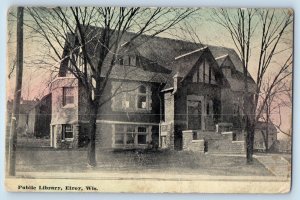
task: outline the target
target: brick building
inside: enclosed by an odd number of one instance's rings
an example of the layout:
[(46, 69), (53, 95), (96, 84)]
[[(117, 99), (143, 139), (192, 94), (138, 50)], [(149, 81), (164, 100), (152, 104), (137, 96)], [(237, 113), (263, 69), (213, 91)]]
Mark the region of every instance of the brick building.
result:
[[(204, 150), (212, 150), (232, 152), (244, 150), (244, 138), (241, 123), (243, 101), (242, 96), (244, 85), (243, 70), (241, 61), (235, 51), (229, 48), (199, 44), (173, 39), (142, 35), (130, 45), (136, 47), (129, 51), (122, 52), (114, 66), (105, 92), (107, 96), (116, 94), (112, 99), (99, 108), (99, 116), (97, 120), (96, 147), (102, 149), (119, 149), (156, 147), (174, 149), (189, 149), (186, 145), (194, 142)], [(59, 75), (51, 84), (51, 116), (51, 130), (50, 134), (51, 144), (54, 148), (76, 148), (87, 144), (88, 121), (87, 98), (82, 86), (68, 71), (68, 58), (61, 63)], [(248, 74), (249, 92), (254, 94), (255, 82)], [(101, 32), (101, 28), (90, 27), (91, 35), (96, 35)], [(126, 40), (134, 34), (126, 33), (122, 43), (126, 43)], [(97, 51), (97, 47), (90, 46), (91, 51)], [(63, 54), (67, 55), (69, 53), (66, 49)]]

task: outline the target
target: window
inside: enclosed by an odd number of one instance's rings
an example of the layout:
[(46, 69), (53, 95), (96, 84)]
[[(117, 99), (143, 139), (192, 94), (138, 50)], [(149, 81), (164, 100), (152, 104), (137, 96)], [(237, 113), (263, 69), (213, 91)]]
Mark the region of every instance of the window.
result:
[(119, 63), (120, 65), (124, 65), (124, 62), (123, 57), (120, 57), (119, 59)]
[(129, 65), (132, 66), (136, 66), (136, 56), (129, 56)]
[(148, 129), (149, 128), (145, 126), (125, 125), (118, 124), (116, 125), (115, 125), (114, 144), (117, 146), (125, 146), (132, 147), (142, 145), (146, 145), (148, 140), (147, 139), (149, 134)]
[(64, 107), (65, 105), (74, 104), (74, 88), (72, 87), (64, 87), (63, 90), (63, 103)]
[(137, 57), (133, 55), (131, 56), (126, 55), (122, 57), (121, 56), (118, 60), (118, 63), (121, 65), (136, 66), (137, 66)]
[(123, 65), (129, 65), (129, 56), (124, 56), (123, 59)]
[(138, 127), (138, 144), (146, 144), (147, 142), (147, 131), (146, 127)]
[(209, 115), (210, 113), (210, 107), (209, 103), (207, 103), (206, 108), (206, 114)]
[(198, 83), (202, 82), (212, 84), (216, 84), (215, 75), (213, 70), (209, 63), (205, 60), (200, 64), (200, 65), (196, 71), (194, 73), (192, 77), (192, 82), (194, 83)]
[(141, 85), (138, 89), (137, 102), (137, 108), (140, 109), (147, 109), (147, 94), (146, 87), (142, 85), (142, 87)]
[(122, 133), (116, 133), (115, 136), (115, 144), (124, 144), (124, 134)]
[(152, 104), (151, 95), (151, 91), (150, 86), (144, 85), (139, 84), (141, 83), (136, 82), (122, 83), (124, 84), (120, 86), (121, 83), (117, 82), (113, 82), (112, 91), (112, 95), (116, 89), (120, 93), (113, 97), (111, 106), (113, 111), (139, 112), (150, 111), (151, 109), (151, 102)]
[(64, 124), (62, 127), (62, 140), (74, 139), (73, 138), (73, 126), (69, 124)]
[(135, 131), (135, 127), (133, 126), (127, 126), (126, 128), (125, 126), (126, 134), (126, 144), (134, 144), (135, 142), (135, 133), (136, 135)]

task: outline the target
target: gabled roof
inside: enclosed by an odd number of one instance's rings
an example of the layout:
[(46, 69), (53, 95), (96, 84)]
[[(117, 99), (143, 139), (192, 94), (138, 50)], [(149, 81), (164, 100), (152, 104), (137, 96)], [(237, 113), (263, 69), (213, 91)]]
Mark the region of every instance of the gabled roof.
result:
[(233, 70), (235, 70), (235, 67), (231, 59), (230, 60), (230, 56), (227, 54), (226, 53), (225, 55), (215, 58), (220, 68), (225, 67), (229, 67)]
[[(204, 51), (208, 49), (214, 58), (219, 58), (216, 62), (221, 63), (222, 61), (222, 56), (227, 55), (225, 58), (229, 57), (230, 61), (234, 65), (237, 72), (243, 73), (242, 62), (234, 49), (218, 46), (206, 45), (174, 39), (145, 35), (141, 35), (128, 45), (133, 45), (136, 48), (134, 50), (143, 64), (142, 70), (145, 72), (150, 72), (161, 73), (161, 76), (165, 76), (166, 84), (171, 87), (173, 84), (173, 76), (178, 72), (181, 76), (185, 76), (188, 73)], [(102, 28), (92, 26), (85, 29), (92, 38), (89, 47), (88, 47), (90, 54), (95, 54), (95, 59), (97, 59), (97, 50), (96, 41), (97, 37), (101, 36)], [(120, 44), (124, 45), (134, 37), (136, 33), (125, 32)], [(135, 77), (138, 79), (143, 79), (143, 73), (140, 77)], [(107, 70), (103, 69), (102, 71), (103, 75)], [(62, 69), (59, 71), (63, 72), (66, 71)], [(117, 77), (117, 70), (114, 76)], [(251, 80), (255, 83), (249, 74)], [(140, 76), (137, 73), (136, 76)]]
[[(236, 71), (231, 74), (231, 77), (226, 77), (227, 82), (229, 83), (230, 87), (233, 91), (240, 91), (240, 92), (245, 90), (244, 77), (243, 73)], [(255, 93), (256, 86), (255, 83), (252, 78), (249, 77), (248, 80), (248, 87), (250, 92)]]

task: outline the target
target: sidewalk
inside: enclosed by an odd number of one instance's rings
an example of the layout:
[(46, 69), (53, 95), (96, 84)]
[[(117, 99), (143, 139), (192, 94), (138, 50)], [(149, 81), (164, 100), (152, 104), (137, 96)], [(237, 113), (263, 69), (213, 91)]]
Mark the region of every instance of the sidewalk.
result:
[(182, 173), (178, 172), (177, 174), (165, 172), (164, 171), (160, 172), (142, 172), (138, 173), (128, 172), (117, 172), (99, 171), (91, 170), (84, 172), (57, 172), (53, 173), (49, 172), (17, 172), (16, 178), (39, 179), (70, 179), (93, 180), (141, 180), (139, 179), (148, 180), (157, 180), (180, 181), (191, 181), (195, 180), (208, 181), (244, 181), (267, 182), (289, 182), (291, 178), (282, 176), (278, 177), (274, 176), (251, 176), (249, 173), (249, 176), (219, 176), (213, 175), (191, 174)]
[(269, 154), (271, 155), (254, 155), (255, 158), (267, 168), (270, 172), (276, 176), (281, 177), (291, 177), (291, 165), (283, 156), (274, 154)]

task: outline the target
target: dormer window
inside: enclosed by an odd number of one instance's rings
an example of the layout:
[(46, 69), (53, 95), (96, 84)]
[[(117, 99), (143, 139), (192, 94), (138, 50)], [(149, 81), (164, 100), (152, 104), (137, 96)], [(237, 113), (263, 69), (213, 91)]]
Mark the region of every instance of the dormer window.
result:
[(136, 66), (136, 56), (129, 56), (129, 65), (132, 66)]
[(126, 55), (124, 56), (119, 58), (118, 64), (120, 65), (129, 66), (137, 66), (137, 61), (136, 56), (132, 55), (130, 56)]

